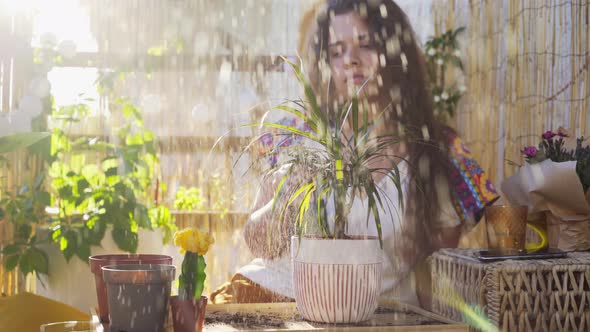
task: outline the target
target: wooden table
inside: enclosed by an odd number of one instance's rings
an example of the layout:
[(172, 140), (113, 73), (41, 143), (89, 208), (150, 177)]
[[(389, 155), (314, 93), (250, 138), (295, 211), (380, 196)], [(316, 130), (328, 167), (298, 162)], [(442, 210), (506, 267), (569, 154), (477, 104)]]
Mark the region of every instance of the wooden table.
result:
[[(464, 323), (459, 323), (414, 306), (393, 302), (382, 302), (373, 317), (368, 321), (353, 325), (345, 324), (324, 324), (304, 321), (299, 314), (295, 303), (230, 304), (208, 304), (206, 318), (204, 330), (209, 332), (228, 331), (288, 331), (292, 332), (316, 330), (327, 331), (343, 331), (347, 332), (360, 331), (431, 331), (450, 332), (469, 331), (469, 326)], [(172, 326), (168, 323), (166, 332), (173, 332)], [(108, 326), (103, 331), (109, 332)]]
[[(314, 323), (303, 320), (297, 310), (295, 303), (246, 304), (208, 305), (206, 319), (205, 330), (213, 332), (220, 331), (259, 331), (263, 329), (267, 331), (307, 331), (312, 330), (335, 331), (438, 331), (446, 332), (455, 331), (469, 331), (468, 325), (456, 322), (416, 307), (395, 302), (381, 303), (379, 308), (371, 320), (355, 325), (337, 324), (339, 325)], [(248, 324), (248, 322), (257, 320), (259, 323)], [(246, 319), (245, 323), (239, 321)], [(232, 322), (227, 322), (230, 317)]]

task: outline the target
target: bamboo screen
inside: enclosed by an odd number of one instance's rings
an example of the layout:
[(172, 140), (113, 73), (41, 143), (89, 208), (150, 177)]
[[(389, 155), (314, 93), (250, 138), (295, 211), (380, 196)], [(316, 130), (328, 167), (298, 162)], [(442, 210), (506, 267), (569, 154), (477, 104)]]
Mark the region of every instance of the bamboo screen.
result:
[(588, 114), (590, 110), (590, 73), (588, 66), (590, 51), (590, 2), (585, 0), (438, 0), (432, 2), (432, 12), (436, 34), (460, 26), (467, 26), (467, 31), (462, 41), (466, 73), (465, 77), (467, 92), (456, 118), (456, 126), (462, 134), (467, 144), (485, 169), (497, 183), (517, 170), (505, 161), (523, 162), (519, 151), (526, 145), (537, 145), (543, 131), (564, 127), (577, 136), (588, 136), (590, 132)]

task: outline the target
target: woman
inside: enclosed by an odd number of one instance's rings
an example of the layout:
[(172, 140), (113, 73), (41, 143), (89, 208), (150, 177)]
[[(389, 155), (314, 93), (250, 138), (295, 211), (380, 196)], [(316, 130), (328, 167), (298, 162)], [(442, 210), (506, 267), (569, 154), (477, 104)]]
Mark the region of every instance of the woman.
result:
[[(497, 199), (495, 190), (454, 132), (437, 121), (433, 111), (432, 97), (427, 87), (425, 59), (415, 40), (414, 34), (403, 11), (391, 0), (327, 0), (322, 2), (303, 18), (300, 48), (313, 86), (326, 113), (343, 105), (358, 90), (363, 110), (374, 120), (379, 112), (385, 111), (384, 120), (378, 124), (380, 133), (403, 135), (408, 138), (391, 153), (405, 158), (394, 161), (405, 172), (403, 217), (383, 211), (387, 218), (382, 218), (385, 252), (388, 258), (384, 263), (384, 275), (382, 295), (394, 295), (406, 302), (418, 304), (410, 276), (427, 256), (440, 248), (457, 246), (462, 227), (468, 222), (479, 219), (483, 207)], [(245, 227), (244, 233), (247, 244), (255, 256), (261, 257), (239, 271), (231, 282), (212, 294), (213, 302), (265, 302), (292, 300), (291, 275), (288, 248), (290, 230), (287, 222), (279, 234), (268, 234), (272, 196), (277, 180), (287, 170), (279, 169), (275, 178), (268, 179), (263, 191), (258, 197), (256, 210)], [(390, 195), (391, 202), (397, 202), (397, 193), (384, 180), (383, 185)], [(362, 202), (356, 203), (352, 213), (366, 217)], [(417, 292), (422, 304), (429, 303), (428, 292)], [(384, 157), (379, 166), (392, 168), (391, 160)], [(367, 232), (367, 229), (355, 229), (354, 224), (348, 232)], [(266, 142), (267, 145), (284, 146), (285, 142)], [(416, 286), (420, 291), (422, 283), (419, 278)], [(364, 224), (365, 218), (356, 218)]]

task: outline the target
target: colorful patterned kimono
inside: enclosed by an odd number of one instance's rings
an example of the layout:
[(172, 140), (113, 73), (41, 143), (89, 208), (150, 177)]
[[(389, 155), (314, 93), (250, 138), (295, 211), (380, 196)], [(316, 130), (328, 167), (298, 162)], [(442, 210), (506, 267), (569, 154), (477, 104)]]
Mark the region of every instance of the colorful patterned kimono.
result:
[(462, 221), (469, 220), (479, 221), (483, 214), (483, 210), (485, 206), (490, 205), (499, 198), (494, 186), (478, 164), (469, 150), (455, 132), (451, 130), (445, 130), (444, 132), (448, 140), (450, 152), (450, 159), (453, 166), (451, 170), (450, 178), (453, 197), (453, 201), (456, 210)]

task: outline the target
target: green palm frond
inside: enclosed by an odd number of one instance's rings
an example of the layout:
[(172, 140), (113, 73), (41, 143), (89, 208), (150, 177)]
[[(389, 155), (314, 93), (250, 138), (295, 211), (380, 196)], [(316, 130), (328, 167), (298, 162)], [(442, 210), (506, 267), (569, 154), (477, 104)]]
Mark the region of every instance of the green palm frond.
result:
[(328, 223), (327, 222), (327, 217), (325, 211), (325, 207), (323, 207), (324, 202), (323, 198), (329, 195), (332, 189), (324, 182), (320, 187), (320, 193), (317, 197), (317, 221), (323, 236), (328, 237), (330, 232)]
[(376, 200), (377, 198), (382, 208), (381, 200), (377, 192), (376, 187), (368, 185), (365, 188), (367, 194), (368, 202), (368, 207), (369, 207), (368, 211), (367, 220), (369, 219), (370, 213), (373, 213), (374, 218), (376, 227), (381, 248), (383, 247), (382, 232), (380, 217)]
[(306, 231), (306, 227), (307, 223), (304, 223), (305, 218), (310, 207), (312, 196), (316, 189), (315, 184), (311, 183), (307, 188), (304, 195), (302, 200), (299, 206), (296, 222), (297, 225), (302, 228)]
[(301, 119), (304, 123), (308, 124), (313, 131), (313, 132), (317, 132), (318, 127), (315, 120), (313, 118), (309, 117), (303, 112), (293, 107), (291, 107), (287, 105), (279, 105), (274, 107), (274, 109), (281, 110), (288, 112), (292, 114)]
[[(310, 108), (312, 114), (321, 120), (321, 124), (328, 124), (327, 115), (323, 113), (320, 107), (315, 93), (311, 85), (306, 77), (300, 67), (290, 61), (286, 58), (281, 56), (282, 59), (290, 65), (295, 72), (299, 83), (303, 86), (305, 95), (310, 105), (309, 110)], [(326, 128), (319, 128), (324, 130), (328, 128)]]
[(250, 124), (245, 125), (242, 127), (262, 127), (278, 129), (288, 132), (295, 135), (303, 137), (307, 139), (321, 143), (322, 141), (320, 137), (316, 136), (311, 133), (306, 132), (294, 127), (275, 123), (269, 122), (262, 122), (264, 123)]

